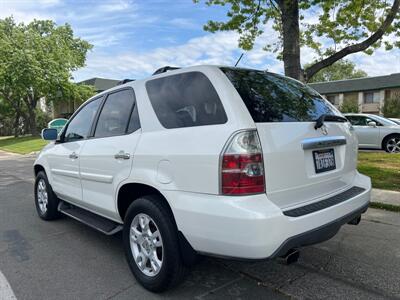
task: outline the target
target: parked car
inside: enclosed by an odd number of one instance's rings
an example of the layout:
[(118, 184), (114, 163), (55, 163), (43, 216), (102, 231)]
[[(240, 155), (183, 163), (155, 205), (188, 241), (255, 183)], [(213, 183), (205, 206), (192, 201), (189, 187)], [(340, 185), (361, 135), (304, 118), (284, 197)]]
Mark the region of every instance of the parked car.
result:
[(400, 119), (394, 118), (390, 118), (388, 119), (394, 122), (399, 125), (400, 125)]
[(48, 124), (48, 128), (54, 128), (56, 129), (59, 134), (63, 128), (68, 121), (68, 119), (60, 118), (59, 118), (51, 120)]
[(347, 119), (351, 122), (358, 138), (360, 148), (381, 149), (391, 153), (400, 153), (400, 126), (393, 121), (380, 116), (369, 114), (344, 114)]
[[(129, 82), (98, 94), (84, 103), (69, 120), (58, 139), (46, 146), (35, 161), (35, 201), (38, 214), (43, 220), (51, 220), (65, 214), (107, 234), (123, 231), (123, 244), (128, 263), (138, 282), (151, 291), (160, 292), (177, 284), (183, 279), (186, 269), (194, 263), (198, 254), (244, 259), (262, 259), (282, 257), (289, 263), (297, 260), (299, 247), (321, 242), (334, 236), (344, 223), (358, 224), (361, 216), (367, 209), (370, 198), (371, 183), (369, 178), (357, 172), (357, 139), (346, 119), (314, 90), (293, 79), (263, 71), (215, 66), (198, 66), (170, 71), (165, 67), (148, 79)], [(43, 129), (43, 139), (52, 140), (58, 138), (54, 129)]]

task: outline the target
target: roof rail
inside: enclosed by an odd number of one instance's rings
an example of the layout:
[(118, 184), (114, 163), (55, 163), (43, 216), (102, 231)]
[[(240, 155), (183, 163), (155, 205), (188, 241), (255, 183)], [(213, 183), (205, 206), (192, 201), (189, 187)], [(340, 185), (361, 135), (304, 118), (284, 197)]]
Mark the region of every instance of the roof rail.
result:
[(152, 75), (155, 75), (167, 72), (168, 71), (176, 70), (177, 69), (181, 69), (178, 67), (174, 67), (167, 66), (160, 68), (155, 71)]
[(124, 79), (120, 81), (116, 84), (119, 85), (121, 85), (127, 83), (128, 82), (135, 81), (135, 79)]

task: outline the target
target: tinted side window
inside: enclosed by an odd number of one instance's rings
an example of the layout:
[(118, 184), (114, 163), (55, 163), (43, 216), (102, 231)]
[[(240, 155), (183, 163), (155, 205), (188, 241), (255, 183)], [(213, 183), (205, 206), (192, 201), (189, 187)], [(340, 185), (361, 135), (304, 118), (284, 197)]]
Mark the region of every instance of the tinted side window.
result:
[(130, 89), (126, 89), (108, 95), (99, 117), (95, 131), (94, 137), (107, 137), (121, 135), (125, 134), (127, 131), (128, 124), (135, 101), (133, 91)]
[(350, 122), (352, 125), (356, 125), (357, 121), (357, 118), (353, 116), (346, 116), (346, 117)]
[(74, 117), (69, 123), (64, 136), (64, 141), (66, 142), (75, 141), (87, 138), (95, 116), (101, 102), (101, 98), (97, 98), (84, 106)]
[(352, 125), (359, 126), (363, 126), (367, 125), (366, 122), (366, 121), (365, 117), (359, 116), (352, 116), (350, 119), (350, 120), (352, 124)]
[(150, 101), (157, 116), (161, 124), (166, 128), (174, 128), (209, 125), (222, 124), (227, 122), (227, 117), (221, 102), (214, 87), (206, 76), (199, 72), (189, 72), (165, 77), (148, 81), (146, 87)]
[(234, 86), (241, 97), (249, 112), (255, 122), (308, 122), (317, 120), (322, 114), (339, 115), (341, 113), (337, 110), (324, 99), (313, 89), (295, 80), (275, 74), (262, 71), (234, 68), (229, 68), (223, 67), (222, 70)]
[(128, 129), (127, 133), (132, 133), (139, 129), (141, 127), (140, 122), (138, 110), (136, 102), (135, 105), (131, 115), (128, 127)]

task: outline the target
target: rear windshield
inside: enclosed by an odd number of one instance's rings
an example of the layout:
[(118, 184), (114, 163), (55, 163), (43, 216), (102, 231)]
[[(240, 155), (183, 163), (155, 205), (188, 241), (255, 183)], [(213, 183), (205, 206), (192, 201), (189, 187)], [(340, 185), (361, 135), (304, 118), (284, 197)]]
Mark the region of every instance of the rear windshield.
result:
[(229, 79), (240, 95), (252, 117), (255, 122), (305, 122), (314, 121), (319, 118), (322, 114), (341, 115), (336, 109), (324, 99), (313, 89), (295, 80), (278, 75), (262, 71), (246, 69), (236, 69), (223, 67), (221, 69)]

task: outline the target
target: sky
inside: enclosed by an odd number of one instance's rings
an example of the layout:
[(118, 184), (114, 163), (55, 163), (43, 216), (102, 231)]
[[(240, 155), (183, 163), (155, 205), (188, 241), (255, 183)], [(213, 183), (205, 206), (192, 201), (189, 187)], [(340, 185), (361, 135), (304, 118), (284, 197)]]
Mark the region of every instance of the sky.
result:
[[(182, 67), (201, 64), (234, 65), (243, 51), (237, 47), (238, 35), (234, 32), (220, 32), (212, 34), (203, 30), (203, 25), (209, 20), (226, 20), (227, 7), (214, 6), (207, 7), (204, 0), (194, 4), (192, 0), (100, 0), (96, 1), (72, 0), (0, 0), (0, 18), (4, 18), (12, 15), (16, 21), (26, 23), (36, 19), (51, 19), (59, 25), (69, 23), (74, 31), (74, 35), (88, 41), (94, 46), (87, 56), (86, 66), (73, 73), (74, 81), (79, 81), (94, 77), (117, 79), (138, 79), (147, 77), (160, 67), (168, 65)], [(371, 56), (359, 52), (347, 57), (370, 76), (383, 75), (400, 72), (400, 49), (389, 50), (379, 49)], [(283, 73), (283, 63), (277, 59), (275, 54), (264, 51), (265, 41), (275, 41), (277, 36), (268, 23), (264, 32), (256, 41), (254, 49), (245, 52), (239, 66), (263, 69), (278, 73)], [(309, 49), (302, 49), (301, 58), (303, 64), (314, 60), (315, 54)]]

